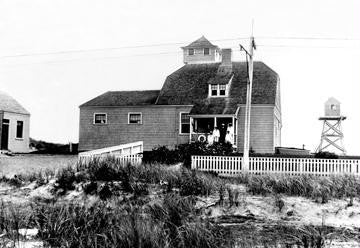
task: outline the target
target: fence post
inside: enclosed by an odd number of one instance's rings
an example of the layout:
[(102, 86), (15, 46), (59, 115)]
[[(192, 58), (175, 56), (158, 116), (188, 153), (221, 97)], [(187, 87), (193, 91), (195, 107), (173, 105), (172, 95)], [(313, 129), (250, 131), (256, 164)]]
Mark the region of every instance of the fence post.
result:
[(195, 166), (195, 162), (194, 159), (195, 161), (195, 157), (193, 154), (191, 157), (191, 169), (196, 169)]

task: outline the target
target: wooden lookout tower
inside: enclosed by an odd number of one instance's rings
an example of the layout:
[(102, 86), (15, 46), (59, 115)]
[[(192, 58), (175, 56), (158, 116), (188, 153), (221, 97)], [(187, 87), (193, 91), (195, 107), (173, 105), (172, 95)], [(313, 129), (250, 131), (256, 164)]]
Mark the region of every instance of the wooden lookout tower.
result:
[(323, 127), (321, 136), (321, 140), (316, 152), (320, 152), (330, 149), (328, 148), (333, 148), (337, 151), (344, 155), (347, 154), (343, 144), (343, 134), (342, 129), (341, 122), (347, 118), (341, 115), (340, 108), (340, 102), (331, 96), (325, 103), (325, 116), (319, 118), (319, 120), (323, 121)]

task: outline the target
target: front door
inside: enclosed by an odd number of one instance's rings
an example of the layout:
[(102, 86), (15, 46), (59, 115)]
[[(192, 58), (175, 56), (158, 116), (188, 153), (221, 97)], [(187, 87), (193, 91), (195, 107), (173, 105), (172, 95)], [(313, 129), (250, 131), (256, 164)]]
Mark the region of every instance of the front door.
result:
[(7, 119), (3, 119), (2, 129), (1, 138), (1, 150), (8, 150), (8, 146), (9, 132), (9, 120)]

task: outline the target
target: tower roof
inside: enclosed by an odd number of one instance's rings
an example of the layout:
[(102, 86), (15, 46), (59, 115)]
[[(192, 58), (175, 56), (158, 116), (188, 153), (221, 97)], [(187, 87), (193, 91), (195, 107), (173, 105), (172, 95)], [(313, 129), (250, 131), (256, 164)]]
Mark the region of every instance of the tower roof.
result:
[(201, 37), (195, 41), (184, 47), (182, 47), (183, 49), (188, 48), (201, 48), (208, 47), (217, 48), (219, 47), (213, 44), (207, 39), (203, 36)]
[(331, 104), (335, 104), (339, 105), (340, 103), (338, 100), (333, 97), (332, 97), (328, 98), (328, 99), (325, 103), (326, 105)]

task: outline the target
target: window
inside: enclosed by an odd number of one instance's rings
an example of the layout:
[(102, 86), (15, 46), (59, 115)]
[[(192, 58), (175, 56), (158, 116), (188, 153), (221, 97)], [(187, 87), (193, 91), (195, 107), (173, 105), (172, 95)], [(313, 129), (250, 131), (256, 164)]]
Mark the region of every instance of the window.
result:
[(204, 48), (204, 55), (210, 55), (210, 49), (208, 48)]
[(140, 113), (129, 113), (128, 116), (128, 124), (142, 124), (142, 114)]
[(190, 118), (189, 113), (180, 113), (180, 133), (182, 134), (186, 134), (190, 133)]
[(16, 136), (16, 138), (22, 139), (23, 137), (23, 121), (17, 121)]
[(219, 85), (219, 95), (221, 96), (225, 96), (226, 94), (226, 85)]
[(105, 113), (95, 113), (94, 115), (94, 119), (93, 123), (96, 124), (107, 124), (107, 114)]
[(194, 55), (194, 49), (193, 48), (189, 48), (188, 51), (188, 55)]
[(227, 87), (229, 87), (225, 84), (220, 84), (222, 85), (216, 84), (211, 84), (209, 88), (209, 96), (223, 96), (221, 97), (227, 96)]
[(331, 106), (331, 110), (336, 110), (336, 105), (332, 104)]
[(218, 85), (211, 85), (211, 96), (217, 96), (217, 93)]

